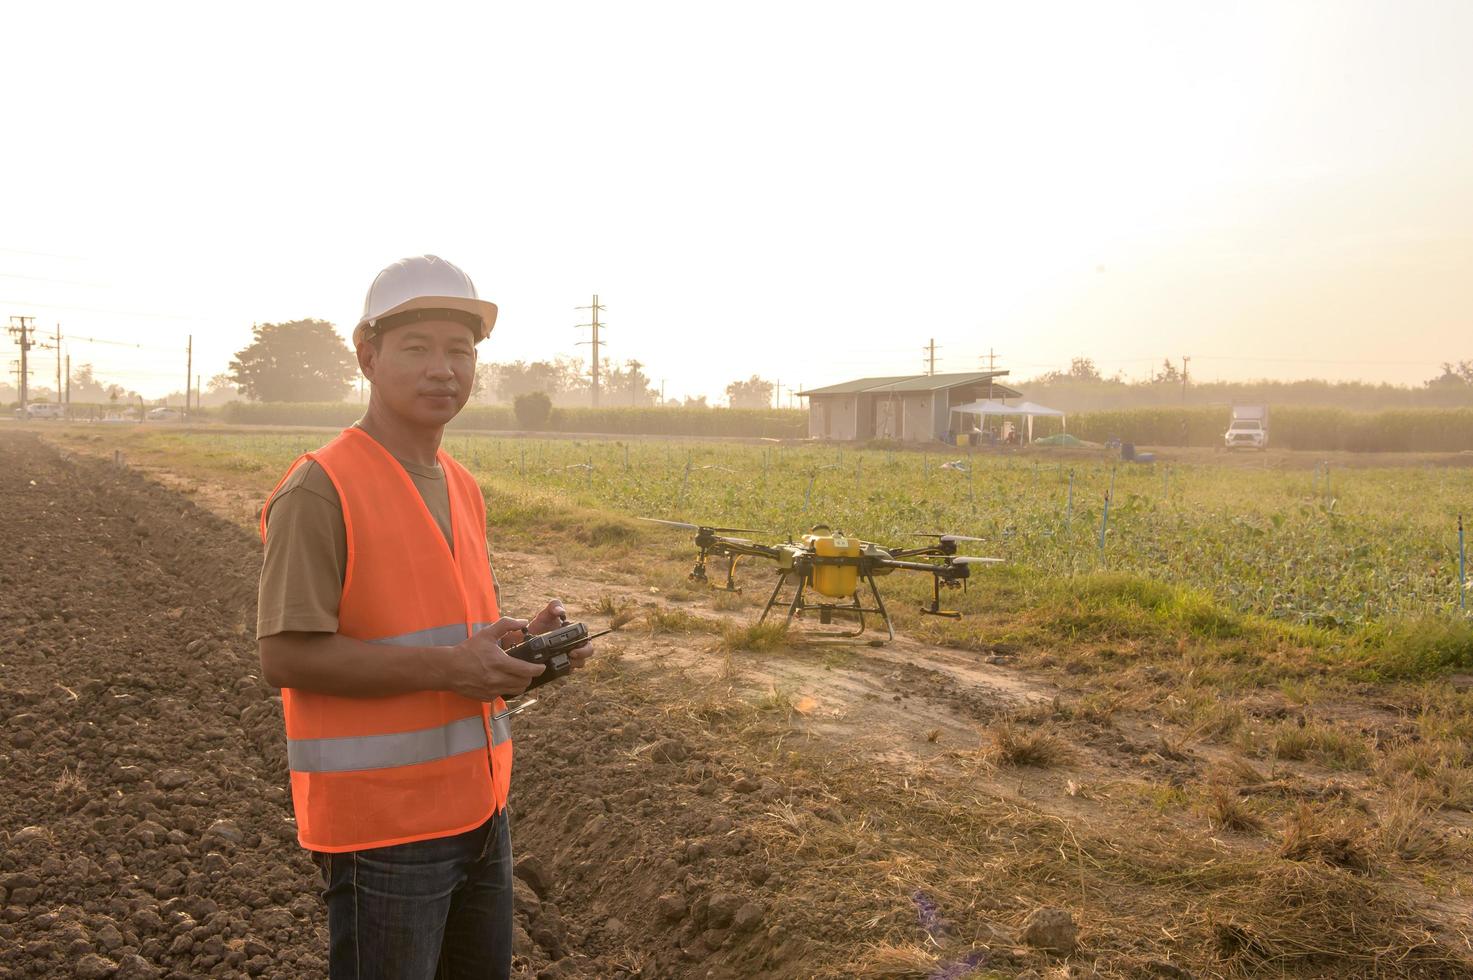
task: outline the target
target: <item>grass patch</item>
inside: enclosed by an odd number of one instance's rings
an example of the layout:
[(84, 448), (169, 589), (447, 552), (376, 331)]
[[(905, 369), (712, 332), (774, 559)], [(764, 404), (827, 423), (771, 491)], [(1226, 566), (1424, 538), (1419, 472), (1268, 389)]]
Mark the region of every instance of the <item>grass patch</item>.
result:
[(1361, 874), (1368, 874), (1373, 868), (1372, 854), (1367, 842), (1367, 835), (1364, 826), (1345, 817), (1333, 818), (1326, 811), (1302, 802), (1287, 818), (1278, 854), (1287, 860), (1302, 861), (1318, 860)]
[(1207, 813), (1210, 821), (1215, 828), (1238, 832), (1248, 832), (1260, 830), (1266, 825), (1264, 819), (1253, 809), (1232, 789), (1221, 784), (1214, 784), (1209, 789)]
[(720, 625), (700, 616), (678, 609), (651, 608), (645, 611), (645, 623), (650, 633), (679, 633), (716, 632)]
[(1418, 680), (1437, 677), (1453, 671), (1473, 668), (1473, 620), (1441, 616), (1429, 616), (1415, 619), (1380, 622), (1362, 628), (1356, 635), (1348, 655), (1355, 659), (1358, 675), (1368, 680)]
[(1029, 729), (1021, 727), (1010, 721), (995, 726), (989, 730), (991, 743), (986, 750), (986, 757), (997, 764), (1018, 767), (1024, 766), (1046, 768), (1064, 763), (1071, 757), (1072, 752), (1068, 742), (1046, 729)]
[(767, 622), (745, 626), (726, 625), (722, 629), (720, 648), (728, 652), (741, 651), (764, 652), (780, 648), (786, 644), (788, 633), (786, 624), (778, 622)]
[(1344, 770), (1365, 770), (1370, 768), (1374, 753), (1366, 740), (1358, 735), (1330, 725), (1315, 722), (1282, 728), (1274, 739), (1273, 753), (1276, 758), (1293, 761), (1311, 760), (1333, 769)]

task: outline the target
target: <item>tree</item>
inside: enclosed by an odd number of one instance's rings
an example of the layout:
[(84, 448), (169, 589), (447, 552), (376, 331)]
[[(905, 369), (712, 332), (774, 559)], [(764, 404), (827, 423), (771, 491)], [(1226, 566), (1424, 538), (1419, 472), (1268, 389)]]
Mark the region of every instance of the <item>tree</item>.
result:
[(1153, 381), (1157, 383), (1168, 384), (1180, 384), (1182, 379), (1180, 371), (1176, 367), (1174, 363), (1169, 359), (1163, 359), (1163, 363), (1160, 372), (1153, 377)]
[(774, 389), (773, 383), (754, 375), (746, 381), (737, 380), (728, 385), (725, 390), (731, 408), (765, 409), (771, 407)]
[(289, 401), (341, 401), (349, 394), (357, 369), (356, 359), (329, 322), (314, 318), (288, 322), (262, 324), (254, 327), (254, 342), (237, 353), (230, 366), (230, 378), (243, 395), (254, 401), (278, 402)]
[(551, 414), (552, 405), (551, 400), (546, 393), (538, 391), (518, 395), (514, 401), (514, 413), (520, 425), (526, 429), (540, 429), (545, 426)]
[(95, 376), (94, 367), (91, 363), (83, 363), (73, 370), (70, 377), (71, 399), (78, 403), (99, 403), (108, 397), (107, 386)]
[(1425, 383), (1427, 387), (1458, 387), (1473, 384), (1473, 361), (1463, 360), (1454, 365), (1450, 362), (1442, 362), (1442, 375)]
[(1036, 380), (1045, 383), (1054, 383), (1064, 381), (1085, 381), (1098, 382), (1104, 380), (1093, 360), (1087, 357), (1073, 357), (1068, 372), (1058, 371), (1053, 371), (1045, 373)]
[(1092, 359), (1087, 357), (1076, 357), (1071, 360), (1069, 377), (1078, 380), (1098, 381), (1103, 380), (1102, 376)]
[(564, 402), (576, 400), (579, 393), (587, 389), (587, 381), (580, 377), (583, 369), (581, 359), (559, 356), (549, 361), (494, 363), (484, 364), (484, 371), (478, 369), (478, 378), (488, 396), (502, 402), (514, 402), (518, 395), (539, 391), (544, 393), (554, 400)]
[(644, 365), (637, 360), (630, 360), (622, 367), (613, 367), (605, 373), (602, 381), (603, 391), (607, 394), (610, 405), (650, 406), (658, 401), (658, 391), (651, 387), (648, 378), (642, 371)]
[(204, 407), (218, 407), (237, 399), (240, 395), (230, 374), (222, 372), (212, 376), (205, 383), (204, 390), (198, 394), (199, 404)]

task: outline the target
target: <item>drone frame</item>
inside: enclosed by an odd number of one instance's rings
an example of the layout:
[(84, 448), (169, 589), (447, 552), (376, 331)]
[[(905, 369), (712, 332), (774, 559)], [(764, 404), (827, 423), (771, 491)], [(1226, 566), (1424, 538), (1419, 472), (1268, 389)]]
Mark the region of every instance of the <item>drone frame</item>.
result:
[[(889, 640), (896, 636), (874, 575), (877, 569), (922, 571), (933, 575), (933, 601), (918, 610), (923, 614), (960, 620), (961, 612), (941, 608), (940, 593), (943, 584), (965, 589), (971, 564), (995, 559), (957, 559), (956, 540), (977, 540), (955, 535), (931, 535), (938, 538), (937, 544), (907, 549), (882, 549), (883, 555), (833, 556), (797, 550), (791, 542), (784, 545), (765, 545), (749, 539), (726, 537), (721, 532), (748, 529), (720, 528), (644, 518), (653, 522), (696, 531), (697, 559), (688, 577), (717, 591), (741, 593), (734, 576), (736, 564), (744, 556), (767, 558), (779, 564), (777, 581), (757, 622), (763, 624), (778, 602), (790, 578), (795, 582), (793, 596), (787, 604), (786, 625), (809, 610), (818, 611), (820, 624), (829, 625), (835, 616), (857, 618), (858, 629), (841, 632), (831, 631), (813, 634), (818, 639), (852, 639), (866, 632), (866, 615), (878, 616), (884, 625)], [(805, 594), (811, 585), (815, 567), (849, 566), (857, 569), (857, 583), (851, 602), (808, 601)], [(725, 585), (711, 584), (705, 565), (711, 556), (730, 558)], [(859, 597), (864, 584), (868, 584), (875, 605), (866, 607)], [(943, 558), (943, 564), (918, 559)]]

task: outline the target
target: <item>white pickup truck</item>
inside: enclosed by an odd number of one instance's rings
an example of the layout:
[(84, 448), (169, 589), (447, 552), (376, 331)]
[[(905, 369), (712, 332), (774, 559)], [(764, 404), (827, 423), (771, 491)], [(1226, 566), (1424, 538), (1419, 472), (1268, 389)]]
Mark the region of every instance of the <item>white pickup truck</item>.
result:
[(1269, 433), (1269, 416), (1268, 407), (1264, 405), (1241, 405), (1233, 406), (1230, 426), (1224, 436), (1224, 444), (1226, 449), (1248, 448), (1264, 450), (1268, 447)]

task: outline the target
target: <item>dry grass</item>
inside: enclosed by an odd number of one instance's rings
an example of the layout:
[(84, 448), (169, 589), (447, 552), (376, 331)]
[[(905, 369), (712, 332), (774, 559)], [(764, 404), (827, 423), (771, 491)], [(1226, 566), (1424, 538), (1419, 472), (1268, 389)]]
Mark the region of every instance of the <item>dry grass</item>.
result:
[(847, 975), (864, 980), (925, 980), (935, 974), (939, 959), (937, 955), (915, 944), (895, 945), (886, 943), (871, 947), (854, 963), (849, 966)]
[(723, 626), (719, 647), (727, 652), (738, 651), (765, 652), (781, 648), (786, 644), (788, 637), (786, 624), (778, 622), (768, 622), (744, 626)]
[(1232, 789), (1220, 784), (1210, 786), (1208, 800), (1208, 817), (1215, 828), (1238, 832), (1246, 832), (1262, 830), (1266, 822), (1257, 812)]
[(988, 729), (991, 742), (984, 752), (986, 758), (999, 765), (1047, 768), (1067, 762), (1073, 754), (1070, 744), (1065, 740), (1046, 728), (1028, 729), (1008, 721)]
[(705, 618), (680, 609), (669, 609), (657, 607), (645, 610), (645, 624), (651, 634), (676, 633), (717, 632), (720, 628), (720, 624)]
[(716, 590), (713, 595), (711, 602), (712, 608), (718, 611), (736, 611), (745, 609), (753, 604), (742, 593), (735, 593), (723, 590)]
[(80, 775), (81, 769), (80, 762), (75, 768), (65, 767), (53, 784), (53, 788), (57, 795), (67, 797), (84, 793), (87, 785)]
[(1441, 805), (1434, 790), (1408, 778), (1394, 794), (1377, 830), (1377, 840), (1385, 850), (1407, 861), (1438, 861), (1464, 849), (1456, 845), (1454, 839), (1435, 824), (1433, 817)]
[(1445, 944), (1426, 928), (1416, 908), (1366, 877), (1323, 863), (1280, 862), (1236, 867), (1214, 896), (1213, 907), (1222, 911), (1210, 915), (1216, 955), (1229, 976), (1398, 977), (1434, 978), (1468, 976), (1473, 963)]
[(1343, 816), (1337, 818), (1323, 809), (1302, 802), (1287, 818), (1278, 855), (1290, 861), (1307, 861), (1318, 860), (1362, 874), (1370, 873), (1374, 865), (1365, 827), (1357, 821)]
[(1461, 743), (1438, 740), (1401, 743), (1389, 750), (1379, 762), (1378, 772), (1384, 782), (1394, 791), (1410, 776), (1427, 791), (1428, 801), (1446, 809), (1473, 810), (1473, 773), (1467, 748)]
[(1273, 753), (1276, 758), (1294, 761), (1311, 760), (1332, 769), (1347, 770), (1365, 770), (1370, 768), (1373, 758), (1373, 750), (1364, 737), (1325, 723), (1313, 722), (1307, 724), (1286, 726), (1277, 733), (1273, 745)]

